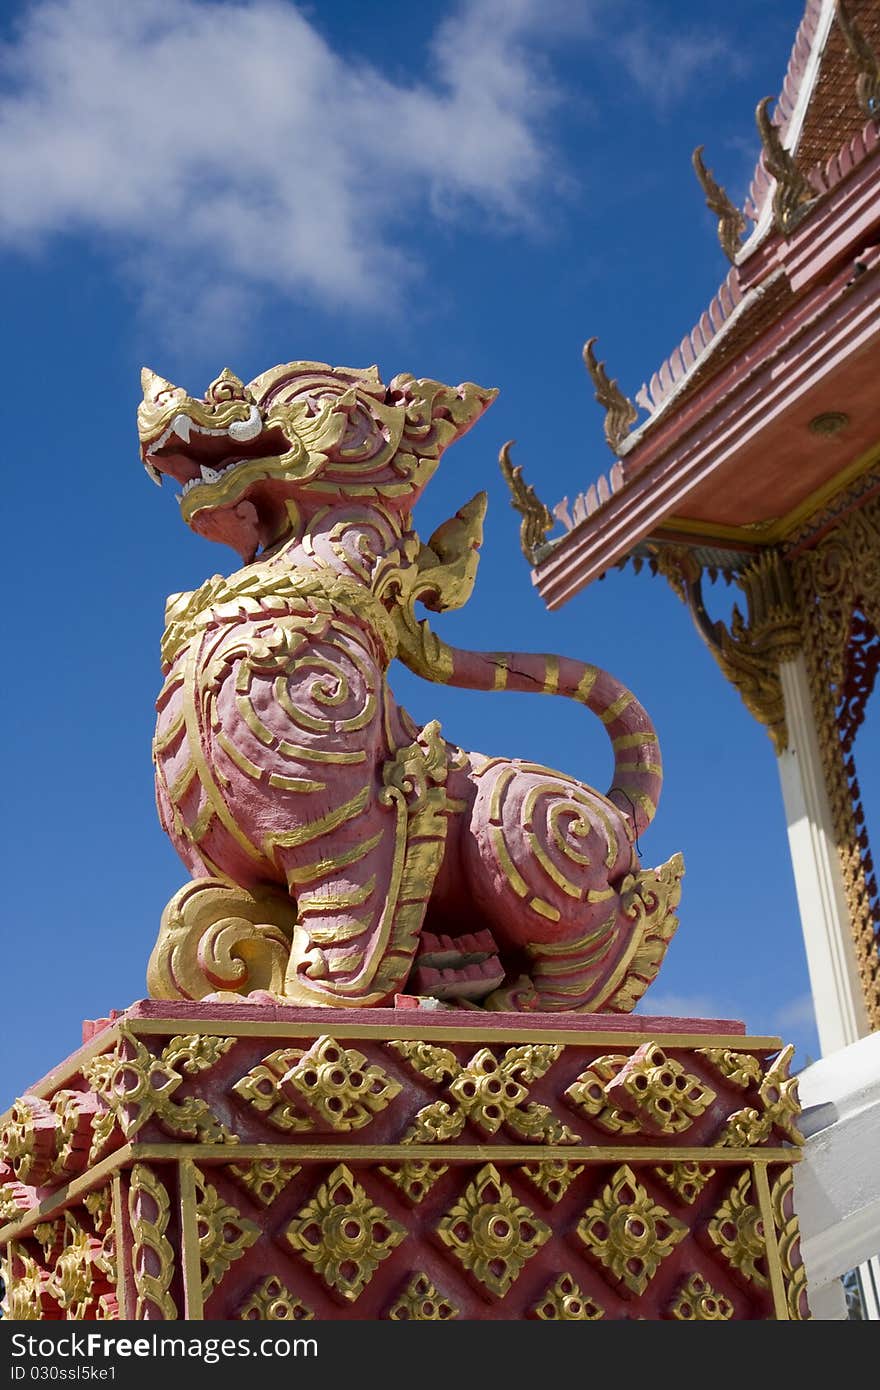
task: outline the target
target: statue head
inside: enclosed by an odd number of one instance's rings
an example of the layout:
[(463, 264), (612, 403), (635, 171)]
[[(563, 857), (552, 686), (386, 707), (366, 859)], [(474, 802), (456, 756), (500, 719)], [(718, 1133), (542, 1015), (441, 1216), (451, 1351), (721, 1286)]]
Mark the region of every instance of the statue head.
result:
[(184, 520), (197, 534), (231, 545), (246, 561), (293, 529), (298, 520), (342, 501), (378, 502), (398, 514), (410, 512), (436, 469), (444, 449), (473, 425), (498, 394), (469, 382), (454, 387), (404, 374), (383, 385), (376, 367), (360, 370), (299, 361), (273, 367), (246, 385), (226, 368), (198, 399), (146, 368), (141, 375), (144, 398), (137, 412), (142, 461), (155, 482), (168, 475), (181, 485), (180, 506)]

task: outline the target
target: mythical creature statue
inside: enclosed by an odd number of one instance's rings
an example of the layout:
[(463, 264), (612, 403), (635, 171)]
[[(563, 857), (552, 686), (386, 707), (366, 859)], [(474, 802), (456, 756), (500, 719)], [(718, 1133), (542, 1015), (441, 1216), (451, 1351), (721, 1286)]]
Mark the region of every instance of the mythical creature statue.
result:
[[(299, 1005), (380, 1006), (405, 993), (502, 1010), (629, 1011), (655, 976), (673, 931), (683, 866), (679, 855), (657, 870), (640, 870), (633, 846), (654, 815), (662, 778), (657, 738), (648, 716), (630, 692), (598, 668), (565, 657), (461, 650), (445, 644), (415, 612), (417, 602), (436, 613), (464, 605), (473, 590), (487, 496), (480, 492), (424, 543), (413, 528), (412, 511), (447, 448), (479, 419), (497, 392), (398, 375), (386, 387), (377, 372), (294, 361), (271, 369), (246, 385), (225, 369), (199, 400), (146, 369), (138, 421), (143, 462), (153, 479), (176, 479), (183, 518), (195, 532), (235, 548), (244, 567), (168, 599), (154, 753), (159, 818), (194, 879), (168, 903), (147, 975), (152, 996), (162, 998), (249, 997)], [(388, 690), (386, 674), (394, 656), (428, 680), (477, 690), (545, 692), (579, 700), (605, 723), (616, 756), (612, 788), (604, 796), (575, 778), (528, 762), (468, 753), (443, 739), (436, 721), (418, 729)]]

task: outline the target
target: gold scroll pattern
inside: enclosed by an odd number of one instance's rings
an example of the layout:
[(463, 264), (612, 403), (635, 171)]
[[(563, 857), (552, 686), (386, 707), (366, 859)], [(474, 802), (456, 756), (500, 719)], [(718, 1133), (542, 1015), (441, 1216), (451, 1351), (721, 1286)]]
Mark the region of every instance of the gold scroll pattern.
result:
[(128, 1210), (133, 1246), (131, 1256), (136, 1296), (134, 1320), (149, 1319), (177, 1320), (178, 1315), (176, 1304), (169, 1291), (174, 1272), (174, 1250), (168, 1238), (171, 1204), (167, 1189), (155, 1171), (145, 1163), (136, 1163), (131, 1170), (128, 1203)]
[(575, 1110), (609, 1133), (624, 1135), (640, 1133), (672, 1135), (686, 1131), (716, 1101), (716, 1092), (665, 1052), (656, 1042), (648, 1041), (632, 1054), (610, 1054), (595, 1059), (565, 1091), (565, 1097)]
[[(0, 1138), (0, 1160), (11, 1169), (17, 1182), (40, 1186), (56, 1185), (80, 1173), (87, 1164), (92, 1128), (100, 1121), (98, 1100), (93, 1094), (61, 1088), (49, 1101), (35, 1095), (25, 1094), (15, 1101), (8, 1114)], [(4, 1206), (15, 1203), (14, 1185), (5, 1195)]]
[(276, 1157), (266, 1157), (243, 1163), (227, 1165), (227, 1171), (255, 1202), (264, 1207), (270, 1206), (289, 1183), (301, 1170), (300, 1164)]
[(806, 1273), (800, 1249), (800, 1232), (793, 1205), (793, 1172), (790, 1166), (780, 1171), (773, 1184), (771, 1192), (771, 1203), (776, 1231), (776, 1238), (786, 1295), (788, 1313), (790, 1320), (807, 1320), (810, 1316), (808, 1302)]
[(578, 1137), (545, 1106), (528, 1100), (530, 1086), (547, 1072), (562, 1053), (562, 1046), (555, 1044), (530, 1044), (509, 1048), (500, 1059), (488, 1048), (481, 1048), (463, 1065), (452, 1051), (426, 1042), (393, 1041), (388, 1045), (416, 1071), (432, 1082), (446, 1083), (455, 1104), (440, 1100), (420, 1109), (402, 1140), (403, 1144), (440, 1142), (457, 1137), (469, 1121), (486, 1134), (493, 1135), (504, 1125), (518, 1136), (529, 1141), (557, 1144), (578, 1143)]
[[(880, 500), (873, 498), (857, 509), (843, 515), (827, 536), (790, 562), (804, 628), (804, 650), (818, 742), (846, 898), (856, 962), (869, 1022), (874, 1030), (880, 1029), (880, 957), (878, 953), (878, 908), (876, 882), (852, 750), (853, 741), (864, 714), (864, 698), (848, 709), (845, 699), (848, 667), (880, 629)], [(865, 621), (857, 626), (855, 619), (859, 612)]]
[(542, 1195), (549, 1204), (555, 1204), (560, 1201), (576, 1178), (584, 1172), (584, 1165), (560, 1159), (553, 1158), (522, 1166), (519, 1170)]
[(752, 1106), (744, 1107), (731, 1115), (719, 1139), (719, 1144), (737, 1147), (749, 1147), (759, 1145), (770, 1137), (774, 1128), (779, 1129), (791, 1143), (800, 1146), (804, 1142), (798, 1126), (800, 1110), (797, 1076), (790, 1076), (790, 1067), (794, 1054), (794, 1045), (788, 1045), (777, 1056), (762, 1078), (758, 1088), (759, 1110)]

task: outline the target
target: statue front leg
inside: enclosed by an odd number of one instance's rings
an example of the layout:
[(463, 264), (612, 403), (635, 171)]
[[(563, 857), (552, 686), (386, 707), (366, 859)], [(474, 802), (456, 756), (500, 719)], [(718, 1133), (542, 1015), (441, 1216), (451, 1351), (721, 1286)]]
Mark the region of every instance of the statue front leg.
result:
[(274, 857), (284, 867), (291, 894), (297, 898), (298, 915), (283, 992), (284, 1002), (341, 1007), (361, 1007), (389, 1002), (403, 987), (411, 968), (426, 909), (444, 854), (449, 806), (445, 792), (447, 749), (436, 724), (431, 724), (410, 744), (397, 749), (382, 765), (381, 780), (365, 805), (361, 796), (328, 814), (321, 825), (304, 825), (284, 836), (275, 836)]

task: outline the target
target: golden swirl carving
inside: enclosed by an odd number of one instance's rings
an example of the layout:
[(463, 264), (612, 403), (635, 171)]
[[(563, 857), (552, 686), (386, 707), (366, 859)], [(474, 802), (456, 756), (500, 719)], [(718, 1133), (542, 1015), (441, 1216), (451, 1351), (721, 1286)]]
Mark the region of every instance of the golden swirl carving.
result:
[(257, 1159), (244, 1163), (227, 1165), (229, 1173), (249, 1194), (256, 1202), (265, 1207), (270, 1206), (291, 1181), (301, 1170), (300, 1164), (274, 1157)]
[(23, 1243), (9, 1241), (7, 1257), (2, 1268), (4, 1295), (2, 1303), (2, 1315), (4, 1320), (19, 1321), (34, 1321), (59, 1317), (60, 1309), (48, 1290), (49, 1275), (27, 1251)]
[(323, 1034), (307, 1050), (280, 1049), (266, 1057), (233, 1086), (232, 1090), (270, 1124), (283, 1131), (300, 1131), (315, 1128), (316, 1117), (336, 1132), (361, 1129), (386, 1108), (402, 1090), (400, 1084), (356, 1049), (348, 1049), (331, 1037)]
[(630, 1059), (627, 1054), (610, 1054), (595, 1059), (564, 1092), (565, 1097), (575, 1110), (584, 1115), (610, 1134), (629, 1135), (639, 1133), (641, 1126), (639, 1118), (625, 1113), (609, 1098), (608, 1087)]
[(519, 1170), (542, 1195), (550, 1203), (554, 1204), (560, 1201), (572, 1183), (584, 1170), (584, 1165), (561, 1159), (552, 1158), (528, 1165), (521, 1166)]
[(718, 1073), (732, 1085), (744, 1090), (748, 1089), (750, 1085), (759, 1085), (762, 1079), (763, 1072), (760, 1060), (755, 1055), (737, 1052), (731, 1049), (721, 1048), (698, 1048), (696, 1053), (705, 1058)]
[(640, 1046), (606, 1087), (606, 1094), (621, 1108), (637, 1116), (644, 1131), (666, 1134), (678, 1134), (688, 1129), (716, 1099), (716, 1094), (675, 1060), (670, 1058), (654, 1041)]
[(706, 1185), (715, 1174), (715, 1168), (695, 1162), (684, 1161), (655, 1167), (653, 1171), (669, 1190), (673, 1192), (679, 1200), (689, 1205), (695, 1202)]
[(282, 993), (297, 909), (287, 894), (264, 889), (251, 893), (217, 879), (199, 878), (186, 885), (173, 896), (163, 912), (158, 939), (150, 958), (146, 977), (151, 998), (198, 1000), (215, 991), (228, 991), (244, 995), (258, 989)]
[(308, 624), (325, 623), (331, 611), (347, 615), (368, 629), (380, 643), (385, 663), (390, 662), (397, 650), (397, 638), (394, 620), (380, 600), (370, 590), (353, 578), (338, 574), (328, 568), (282, 568), (269, 562), (255, 562), (227, 577), (215, 574), (194, 591), (171, 595), (166, 606), (166, 626), (161, 645), (162, 665), (167, 670), (192, 639), (212, 628), (235, 627), (246, 617), (282, 616), (286, 605), (288, 617), (308, 632)]

